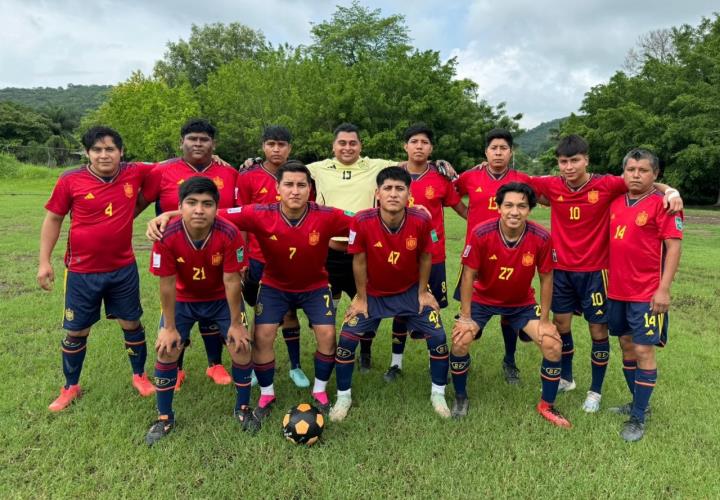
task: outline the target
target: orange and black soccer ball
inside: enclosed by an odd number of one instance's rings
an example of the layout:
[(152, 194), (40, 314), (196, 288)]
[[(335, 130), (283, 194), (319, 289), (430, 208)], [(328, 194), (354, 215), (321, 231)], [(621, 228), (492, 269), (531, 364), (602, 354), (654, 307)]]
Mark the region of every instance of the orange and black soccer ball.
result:
[(321, 412), (315, 407), (306, 403), (302, 403), (290, 409), (283, 418), (283, 435), (290, 441), (296, 444), (304, 444), (308, 446), (315, 444), (319, 440), (324, 428), (324, 418)]

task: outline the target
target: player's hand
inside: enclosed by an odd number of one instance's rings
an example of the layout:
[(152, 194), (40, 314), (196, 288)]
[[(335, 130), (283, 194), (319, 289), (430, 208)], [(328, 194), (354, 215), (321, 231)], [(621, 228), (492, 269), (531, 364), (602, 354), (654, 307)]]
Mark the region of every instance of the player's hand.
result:
[(51, 263), (39, 264), (36, 280), (41, 288), (48, 291), (52, 290), (54, 284), (55, 276)]
[(655, 293), (651, 299), (650, 304), (650, 308), (653, 314), (661, 314), (667, 312), (669, 308), (671, 300), (670, 294), (669, 290), (659, 288)]
[(435, 162), (436, 167), (441, 174), (451, 180), (457, 179), (458, 174), (451, 164), (447, 161), (442, 159)]
[(171, 217), (165, 214), (162, 214), (150, 220), (147, 225), (146, 236), (149, 240), (153, 241), (157, 241), (161, 240), (166, 227), (171, 218)]
[(239, 170), (243, 170), (248, 169), (254, 165), (257, 164), (262, 164), (263, 160), (262, 158), (258, 157), (254, 158), (248, 158), (240, 165)]
[(419, 293), (418, 297), (419, 303), (419, 311), (420, 315), (426, 307), (430, 307), (433, 311), (439, 312), (440, 308), (438, 303), (435, 297), (428, 291), (426, 290)]
[(213, 162), (214, 162), (223, 166), (233, 167), (232, 166), (232, 165), (224, 160), (216, 154), (213, 154), (211, 157)]
[(183, 343), (180, 335), (176, 328), (169, 329), (163, 326), (160, 330), (155, 345), (155, 349), (158, 355), (162, 357), (163, 356), (174, 357), (183, 347)]
[(234, 353), (249, 353), (251, 348), (251, 341), (250, 334), (245, 326), (241, 324), (231, 324), (228, 330), (227, 339), (228, 348)]
[(561, 338), (557, 329), (555, 325), (550, 321), (544, 321), (540, 320), (538, 324), (538, 342), (542, 344), (543, 337), (547, 336), (559, 342), (562, 342)]
[(481, 329), (475, 321), (470, 318), (464, 318), (461, 316), (456, 320), (452, 330), (452, 344), (469, 344)]
[(675, 188), (667, 190), (663, 199), (663, 205), (667, 210), (668, 214), (674, 214), (682, 211), (684, 205), (679, 193)]
[(361, 298), (356, 295), (352, 300), (350, 305), (347, 309), (343, 321), (345, 323), (349, 321), (358, 315), (363, 314), (367, 319), (368, 315), (368, 306), (366, 298)]

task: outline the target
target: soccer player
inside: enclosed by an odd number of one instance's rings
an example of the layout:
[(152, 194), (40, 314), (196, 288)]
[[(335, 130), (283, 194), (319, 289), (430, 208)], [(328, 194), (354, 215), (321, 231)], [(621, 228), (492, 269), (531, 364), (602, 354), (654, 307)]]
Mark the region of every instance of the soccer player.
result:
[[(209, 178), (214, 182), (220, 193), (219, 208), (227, 208), (235, 206), (235, 189), (238, 175), (234, 168), (213, 161), (216, 131), (215, 127), (204, 119), (190, 119), (180, 129), (182, 156), (160, 163), (151, 175), (138, 198), (138, 213), (154, 201), (157, 213), (176, 210), (179, 204), (178, 195), (178, 186), (189, 179), (197, 176)], [(197, 324), (206, 350), (208, 362), (206, 373), (216, 384), (225, 385), (233, 381), (222, 363), (222, 339), (217, 325), (201, 321)], [(178, 363), (177, 389), (181, 388), (186, 376), (183, 369), (184, 351), (182, 349)]]
[(663, 198), (654, 185), (659, 169), (658, 159), (653, 153), (642, 149), (633, 149), (623, 159), (623, 177), (629, 193), (614, 200), (610, 207), (608, 307), (608, 321), (611, 335), (618, 336), (623, 356), (623, 370), (628, 387), (633, 397), (632, 402), (615, 409), (617, 413), (630, 414), (620, 434), (625, 441), (637, 441), (643, 437), (645, 418), (649, 408), (649, 401), (657, 380), (657, 364), (655, 356), (655, 346), (663, 347), (667, 341), (668, 313), (670, 302), (670, 288), (679, 264), (683, 224), (682, 213), (671, 215), (663, 208)]
[[(461, 418), (467, 415), (469, 404), (466, 390), (467, 376), (471, 361), (469, 353), (470, 344), (482, 334), (482, 329), (494, 315), (505, 316), (513, 331), (519, 331), (523, 340), (533, 340), (539, 347), (543, 355), (540, 371), (542, 386), (542, 397), (536, 408), (541, 416), (557, 426), (571, 427), (571, 423), (555, 409), (554, 404), (560, 378), (561, 342), (557, 331), (549, 318), (549, 307), (552, 296), (552, 240), (547, 230), (538, 224), (527, 220), (531, 211), (536, 205), (535, 193), (528, 184), (512, 182), (501, 186), (495, 194), (500, 219), (485, 222), (475, 227), (463, 253), (463, 267), (461, 283), (461, 311), (452, 333), (452, 345), (450, 357), (451, 372), (456, 395), (452, 411), (452, 417)], [(540, 307), (536, 305), (535, 292), (531, 285), (536, 269), (540, 279)]]
[[(238, 177), (236, 189), (236, 205), (241, 206), (255, 203), (262, 204), (275, 203), (281, 199), (277, 191), (277, 173), (280, 166), (287, 162), (292, 146), (292, 138), (288, 129), (280, 126), (270, 126), (265, 128), (262, 137), (262, 147), (265, 159), (242, 171)], [(282, 334), (287, 348), (290, 365), (289, 377), (297, 387), (307, 387), (311, 384), (300, 366), (300, 325), (294, 310), (290, 310), (282, 322)], [(247, 236), (248, 248), (248, 270), (244, 281), (243, 294), (247, 303), (254, 308), (265, 262), (257, 237), (250, 232)]]
[[(589, 413), (597, 412), (600, 407), (602, 385), (610, 355), (607, 322), (606, 285), (606, 271), (608, 263), (608, 245), (609, 207), (613, 199), (627, 191), (623, 177), (591, 174), (586, 171), (589, 162), (587, 141), (576, 135), (570, 135), (560, 141), (555, 151), (561, 176), (532, 177), (531, 184), (537, 194), (551, 205), (551, 229), (553, 233), (554, 280), (552, 305), (553, 319), (563, 341), (562, 378), (559, 391), (568, 391), (575, 388), (572, 367), (574, 345), (571, 329), (572, 314), (576, 311), (582, 312), (588, 323), (592, 340), (591, 355), (591, 384), (582, 408)], [(665, 185), (657, 184), (658, 189), (665, 192), (665, 202), (673, 213), (683, 207), (678, 191)]]
[(203, 176), (193, 176), (180, 185), (179, 194), (181, 217), (170, 221), (161, 239), (153, 244), (150, 272), (160, 278), (159, 288), (162, 311), (161, 325), (156, 344), (157, 358), (155, 373), (158, 419), (150, 428), (145, 438), (146, 444), (151, 446), (164, 437), (174, 428), (175, 421), (172, 403), (178, 372), (177, 361), (195, 322), (203, 321), (218, 325), (220, 334), (226, 339), (232, 362), (232, 373), (237, 393), (234, 414), (244, 430), (255, 432), (261, 427), (249, 406), (252, 364), (251, 360), (250, 337), (245, 325), (245, 317), (242, 307), (241, 278), (239, 273), (243, 259), (244, 242), (238, 230), (226, 221), (216, 217), (217, 207), (220, 197), (218, 188), (212, 180)]
[(124, 151), (122, 138), (115, 130), (105, 127), (92, 127), (83, 135), (82, 142), (89, 159), (88, 165), (62, 173), (45, 207), (47, 211), (41, 230), (37, 281), (44, 290), (52, 289), (55, 275), (51, 262), (52, 252), (57, 242), (65, 216), (71, 212), (71, 221), (65, 257), (65, 305), (63, 326), (67, 333), (61, 344), (63, 370), (66, 382), (58, 398), (50, 404), (49, 409), (54, 412), (63, 410), (82, 394), (79, 381), (91, 326), (100, 319), (100, 307), (104, 304), (106, 317), (116, 319), (124, 333), (125, 345), (133, 372), (132, 384), (143, 397), (153, 394), (154, 388), (145, 374), (146, 349), (145, 332), (140, 320), (142, 314), (138, 273), (132, 246), (133, 213), (136, 197), (152, 168), (149, 164), (120, 162)]
[(353, 268), (357, 293), (346, 312), (336, 353), (337, 400), (330, 413), (330, 420), (340, 421), (345, 418), (352, 404), (351, 389), (355, 350), (364, 332), (375, 331), (383, 318), (392, 317), (403, 318), (409, 329), (424, 334), (429, 351), (432, 386), (430, 399), (436, 413), (445, 418), (451, 415), (444, 395), (448, 369), (448, 354), (445, 332), (442, 324), (436, 299), (427, 289), (432, 263), (432, 245), (437, 238), (430, 217), (418, 208), (408, 207), (411, 181), (410, 173), (398, 166), (384, 168), (378, 175), (376, 195), (380, 207), (362, 211), (356, 214), (349, 236), (349, 251), (353, 256)]
[[(498, 206), (496, 200), (496, 192), (501, 186), (513, 182), (529, 183), (530, 176), (511, 167), (513, 142), (513, 135), (507, 129), (493, 129), (485, 135), (485, 153), (487, 162), (473, 168), (462, 173), (455, 184), (457, 189), (461, 196), (468, 195), (468, 209), (466, 235), (466, 245), (469, 240), (475, 227), (481, 223), (498, 218)], [(520, 383), (519, 372), (515, 360), (518, 332), (511, 327), (507, 318), (502, 317), (500, 321), (505, 350), (502, 366), (506, 382), (514, 385)], [(460, 282), (455, 292), (455, 298), (459, 300)]]
[[(409, 159), (402, 165), (410, 174), (411, 178), (409, 206), (421, 205), (429, 211), (437, 239), (432, 246), (432, 264), (429, 282), (430, 289), (441, 309), (448, 306), (445, 260), (445, 246), (444, 207), (452, 207), (462, 218), (467, 218), (467, 209), (450, 180), (439, 172), (434, 164), (429, 162), (433, 150), (434, 132), (424, 124), (415, 124), (404, 131), (404, 147)], [(403, 355), (408, 334), (406, 324), (399, 318), (394, 318), (392, 326), (392, 356), (390, 366), (384, 375), (384, 381), (393, 382), (402, 372)]]

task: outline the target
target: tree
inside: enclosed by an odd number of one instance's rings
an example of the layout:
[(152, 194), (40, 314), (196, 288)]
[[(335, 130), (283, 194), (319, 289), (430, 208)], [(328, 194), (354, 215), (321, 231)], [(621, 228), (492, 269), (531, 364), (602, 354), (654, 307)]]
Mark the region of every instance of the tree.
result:
[(676, 54), (673, 36), (673, 31), (669, 29), (658, 29), (649, 32), (640, 36), (635, 47), (630, 49), (627, 54), (623, 64), (623, 68), (626, 73), (631, 75), (635, 75), (639, 73), (645, 63), (652, 59), (665, 63), (673, 62)]

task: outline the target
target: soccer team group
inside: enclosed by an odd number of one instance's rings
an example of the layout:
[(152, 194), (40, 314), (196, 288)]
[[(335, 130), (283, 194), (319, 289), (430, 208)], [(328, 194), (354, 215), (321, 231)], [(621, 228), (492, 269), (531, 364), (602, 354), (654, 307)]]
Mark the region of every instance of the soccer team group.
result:
[[(263, 157), (247, 161), (238, 171), (214, 155), (216, 129), (205, 120), (193, 119), (181, 128), (182, 157), (155, 164), (122, 162), (122, 136), (108, 127), (92, 127), (82, 138), (90, 164), (61, 174), (49, 200), (41, 232), (38, 284), (50, 290), (55, 277), (50, 259), (66, 215), (71, 215), (66, 254), (64, 326), (66, 333), (61, 346), (65, 385), (48, 409), (61, 412), (82, 395), (79, 381), (91, 326), (99, 320), (103, 303), (106, 316), (119, 321), (133, 373), (132, 384), (142, 396), (156, 395), (159, 416), (144, 438), (150, 446), (174, 429), (173, 397), (184, 381), (183, 356), (196, 322), (208, 357), (207, 375), (216, 383), (236, 385), (235, 416), (243, 430), (257, 432), (274, 405), (275, 339), (279, 327), (287, 348), (291, 379), (299, 388), (311, 385), (300, 364), (300, 326), (296, 310), (303, 310), (316, 337), (312, 401), (331, 421), (343, 421), (352, 406), (351, 388), (354, 368), (369, 371), (372, 340), (383, 318), (392, 318), (392, 359), (384, 378), (389, 383), (401, 376), (407, 336), (426, 340), (429, 357), (432, 407), (441, 418), (462, 418), (468, 414), (469, 347), (493, 316), (500, 316), (505, 352), (501, 367), (509, 385), (521, 380), (515, 361), (517, 339), (537, 344), (541, 352), (539, 414), (557, 427), (572, 427), (554, 405), (557, 393), (574, 389), (572, 316), (581, 313), (588, 322), (591, 338), (591, 383), (582, 409), (597, 413), (610, 351), (609, 335), (618, 336), (631, 402), (610, 410), (629, 416), (620, 434), (628, 442), (641, 439), (657, 374), (655, 347), (666, 344), (671, 284), (680, 260), (683, 220), (681, 199), (676, 189), (657, 183), (658, 158), (648, 150), (634, 149), (624, 157), (622, 176), (588, 174), (588, 144), (579, 136), (564, 137), (555, 149), (560, 175), (532, 177), (511, 167), (513, 138), (507, 130), (494, 129), (485, 136), (486, 162), (458, 175), (445, 161), (432, 162), (434, 131), (421, 124), (410, 126), (403, 136), (407, 160), (400, 162), (362, 157), (359, 129), (344, 123), (334, 131), (333, 158), (306, 165), (291, 159), (292, 137), (286, 127), (268, 126), (262, 134)], [(145, 374), (147, 347), (132, 239), (133, 218), (154, 202), (158, 216), (149, 222), (146, 234), (153, 242), (149, 271), (158, 277), (162, 312), (156, 344), (154, 383)], [(454, 296), (461, 304), (448, 344), (439, 309), (448, 306), (445, 260), (444, 206), (468, 220), (461, 274)], [(537, 203), (550, 206), (552, 232), (527, 218)], [(336, 308), (343, 291), (352, 299), (336, 336)], [(338, 395), (332, 405), (325, 389), (334, 368)], [(449, 371), (456, 394), (450, 409), (444, 395)], [(255, 408), (250, 406), (251, 386), (257, 383), (261, 392)], [(223, 345), (232, 359), (231, 374), (222, 365)], [(253, 329), (249, 330), (244, 303), (254, 307)], [(531, 282), (537, 272), (540, 284), (539, 305)]]

